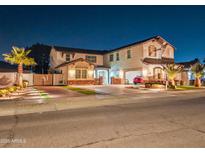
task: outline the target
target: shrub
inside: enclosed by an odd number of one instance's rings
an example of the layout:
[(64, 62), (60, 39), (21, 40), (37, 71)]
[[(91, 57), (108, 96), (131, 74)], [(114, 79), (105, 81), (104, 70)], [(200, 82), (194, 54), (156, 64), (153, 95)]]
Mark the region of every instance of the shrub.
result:
[(6, 89), (1, 89), (0, 92), (0, 96), (3, 97), (9, 94), (9, 91)]
[(18, 89), (14, 86), (10, 87), (6, 89), (10, 92), (13, 92), (17, 90)]
[(23, 80), (23, 88), (25, 88), (29, 85), (29, 81), (25, 80)]
[(13, 86), (5, 89), (0, 89), (0, 97), (4, 97), (10, 93), (14, 92), (19, 88), (15, 86)]

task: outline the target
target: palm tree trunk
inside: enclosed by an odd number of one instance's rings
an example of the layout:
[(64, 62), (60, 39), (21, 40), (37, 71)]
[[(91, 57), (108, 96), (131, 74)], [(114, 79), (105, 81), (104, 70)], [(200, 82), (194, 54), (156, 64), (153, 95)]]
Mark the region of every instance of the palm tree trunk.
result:
[(22, 87), (23, 87), (23, 66), (21, 62), (18, 66), (18, 85)]
[(196, 77), (195, 82), (195, 87), (201, 87), (201, 81), (199, 77)]
[(171, 79), (171, 84), (175, 90), (176, 87), (175, 82), (175, 80), (174, 79)]

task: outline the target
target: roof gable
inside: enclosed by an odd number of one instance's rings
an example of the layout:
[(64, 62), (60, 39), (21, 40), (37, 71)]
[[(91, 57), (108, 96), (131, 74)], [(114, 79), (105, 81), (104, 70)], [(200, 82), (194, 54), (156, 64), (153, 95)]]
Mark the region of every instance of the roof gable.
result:
[(175, 49), (176, 48), (172, 45), (170, 43), (160, 36), (154, 36), (143, 40), (128, 44), (114, 49), (110, 50), (110, 52), (114, 51), (128, 47), (135, 45), (144, 43), (149, 41), (153, 39), (157, 40), (158, 42), (162, 44), (164, 42), (165, 42)]
[(96, 65), (82, 58), (78, 58), (78, 59), (72, 61), (66, 62), (63, 63), (55, 67), (55, 68), (59, 68), (64, 66), (72, 64), (77, 62), (82, 61), (89, 63), (90, 65), (94, 65), (94, 66)]

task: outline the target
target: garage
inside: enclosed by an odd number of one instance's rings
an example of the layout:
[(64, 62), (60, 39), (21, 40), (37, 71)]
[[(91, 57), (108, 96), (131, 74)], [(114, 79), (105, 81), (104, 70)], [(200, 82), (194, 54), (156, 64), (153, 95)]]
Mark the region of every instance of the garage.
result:
[(137, 76), (142, 76), (142, 72), (140, 71), (129, 71), (125, 72), (126, 85), (127, 84), (133, 84), (133, 79)]

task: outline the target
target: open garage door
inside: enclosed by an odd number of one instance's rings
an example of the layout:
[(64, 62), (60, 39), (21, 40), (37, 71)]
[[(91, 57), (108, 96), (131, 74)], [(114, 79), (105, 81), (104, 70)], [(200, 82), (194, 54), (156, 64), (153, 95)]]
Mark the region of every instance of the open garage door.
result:
[(142, 72), (140, 71), (129, 71), (125, 73), (126, 84), (133, 84), (133, 79), (137, 76), (142, 76)]

